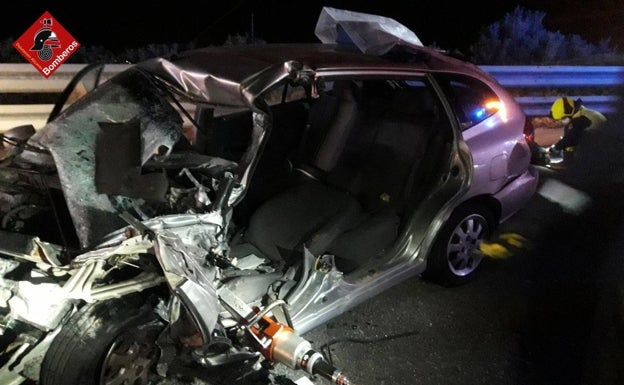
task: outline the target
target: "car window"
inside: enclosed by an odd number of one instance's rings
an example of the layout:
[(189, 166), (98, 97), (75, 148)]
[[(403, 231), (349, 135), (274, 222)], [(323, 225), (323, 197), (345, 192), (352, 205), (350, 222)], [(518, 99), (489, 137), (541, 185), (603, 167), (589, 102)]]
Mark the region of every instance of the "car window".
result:
[(500, 107), (500, 101), (494, 91), (485, 84), (476, 79), (464, 76), (444, 74), (437, 74), (436, 78), (439, 82), (447, 96), (460, 126), (462, 130), (469, 128), (482, 121), (497, 112)]
[(323, 91), (318, 99), (314, 100), (310, 108), (310, 118), (299, 159), (323, 179), (332, 185), (349, 192), (360, 199), (364, 207), (373, 211), (383, 208), (393, 210), (402, 215), (419, 194), (425, 194), (426, 190), (422, 188), (425, 180), (433, 175), (427, 172), (444, 161), (443, 155), (453, 139), (452, 126), (440, 106), (439, 99), (426, 77), (406, 77), (374, 75), (374, 77), (358, 76), (323, 79)]
[(102, 73), (104, 69), (104, 64), (89, 64), (83, 68), (73, 77), (59, 96), (48, 118), (47, 122), (54, 120), (58, 115), (70, 105), (90, 91), (100, 85)]
[(271, 106), (283, 103), (286, 103), (304, 99), (308, 97), (305, 90), (302, 86), (292, 86), (288, 84), (284, 84), (266, 92), (263, 96), (264, 100)]
[[(440, 121), (446, 119), (440, 100), (429, 83), (424, 77), (418, 78), (385, 78), (380, 77), (370, 78), (361, 77), (353, 80), (355, 97), (358, 102), (369, 105), (374, 104), (379, 109), (387, 109), (391, 106), (392, 113), (385, 110), (384, 114), (395, 119), (402, 119), (410, 121), (414, 124), (429, 126), (440, 125)], [(335, 81), (325, 80), (324, 85), (324, 92), (334, 93)]]

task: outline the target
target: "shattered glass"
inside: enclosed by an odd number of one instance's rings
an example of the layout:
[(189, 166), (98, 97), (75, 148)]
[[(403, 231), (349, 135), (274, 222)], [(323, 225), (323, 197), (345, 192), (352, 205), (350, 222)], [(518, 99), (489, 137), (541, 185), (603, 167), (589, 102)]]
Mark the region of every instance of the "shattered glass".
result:
[[(165, 97), (148, 76), (137, 70), (130, 70), (97, 89), (71, 106), (54, 120), (32, 137), (31, 142), (41, 148), (48, 148), (54, 159), (62, 188), (82, 247), (86, 248), (108, 233), (126, 225), (118, 216), (119, 209), (115, 200), (98, 190), (96, 182), (96, 150), (98, 138), (104, 124), (137, 122), (140, 132), (140, 147), (136, 149), (136, 156), (143, 164), (162, 146), (172, 147), (182, 134), (182, 119)], [(110, 157), (105, 161), (112, 162), (113, 167), (117, 165), (117, 159)], [(120, 172), (119, 178), (128, 177)]]

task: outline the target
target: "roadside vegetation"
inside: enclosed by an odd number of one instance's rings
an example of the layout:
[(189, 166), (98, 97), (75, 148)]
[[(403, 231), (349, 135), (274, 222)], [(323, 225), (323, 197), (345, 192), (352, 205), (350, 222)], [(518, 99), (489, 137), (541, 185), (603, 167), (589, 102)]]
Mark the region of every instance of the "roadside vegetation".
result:
[(477, 41), (470, 48), (470, 60), (477, 64), (486, 65), (624, 65), (624, 54), (616, 49), (608, 38), (596, 44), (589, 43), (580, 36), (573, 34), (563, 34), (558, 31), (551, 31), (546, 29), (543, 23), (546, 13), (539, 11), (534, 11), (518, 6), (514, 11), (505, 15), (501, 20), (483, 28)]
[[(476, 42), (470, 46), (470, 52), (461, 55), (478, 65), (624, 65), (624, 54), (616, 49), (608, 39), (595, 44), (590, 43), (578, 35), (570, 34), (547, 30), (543, 23), (546, 12), (534, 11), (518, 6), (499, 21), (483, 28)], [(100, 46), (83, 46), (69, 58), (68, 62), (79, 63), (135, 63), (152, 57), (168, 55), (196, 47), (193, 42), (187, 43), (170, 43), (166, 44), (156, 43), (134, 48), (126, 48), (116, 51)], [(11, 46), (16, 38), (10, 37), (0, 42), (0, 63), (22, 63), (25, 59)], [(228, 37), (223, 45), (264, 44), (264, 40), (252, 38), (245, 34), (235, 34)]]

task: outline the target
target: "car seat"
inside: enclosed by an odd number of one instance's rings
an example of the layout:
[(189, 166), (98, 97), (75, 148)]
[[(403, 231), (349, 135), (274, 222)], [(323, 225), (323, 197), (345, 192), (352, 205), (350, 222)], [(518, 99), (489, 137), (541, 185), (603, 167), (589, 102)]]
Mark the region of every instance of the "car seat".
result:
[[(313, 255), (332, 254), (339, 269), (348, 274), (368, 260), (381, 255), (397, 239), (403, 206), (405, 182), (413, 171), (415, 160), (424, 153), (417, 143), (427, 143), (422, 137), (425, 132), (416, 128), (402, 113), (394, 108), (396, 95), (381, 97), (377, 91), (361, 89), (348, 82), (335, 86), (336, 94), (324, 97), (311, 107), (311, 133), (299, 166), (306, 176), (300, 179), (290, 188), (266, 201), (251, 216), (244, 238), (246, 253), (251, 249), (275, 262), (293, 263), (302, 256), (304, 244)], [(332, 111), (331, 119), (327, 114), (314, 115), (321, 111)], [(233, 253), (240, 251), (241, 247), (233, 246)]]

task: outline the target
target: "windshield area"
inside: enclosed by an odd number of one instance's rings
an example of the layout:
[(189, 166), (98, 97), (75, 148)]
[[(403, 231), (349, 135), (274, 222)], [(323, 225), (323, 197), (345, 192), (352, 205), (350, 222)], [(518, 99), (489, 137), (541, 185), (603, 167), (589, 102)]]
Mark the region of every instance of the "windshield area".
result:
[[(50, 152), (58, 175), (59, 182), (82, 248), (93, 246), (105, 235), (128, 224), (118, 216), (123, 212), (130, 212), (142, 221), (156, 215), (206, 209), (190, 203), (191, 209), (178, 206), (198, 189), (208, 190), (213, 178), (221, 178), (226, 171), (235, 172), (237, 164), (234, 160), (197, 153), (184, 133), (189, 130), (188, 115), (184, 113), (185, 106), (175, 99), (163, 84), (143, 70), (132, 68), (114, 77), (70, 106), (29, 140), (29, 146)], [(20, 160), (40, 164), (44, 158), (39, 152), (25, 151)], [(205, 191), (205, 202), (209, 202), (210, 191)]]

